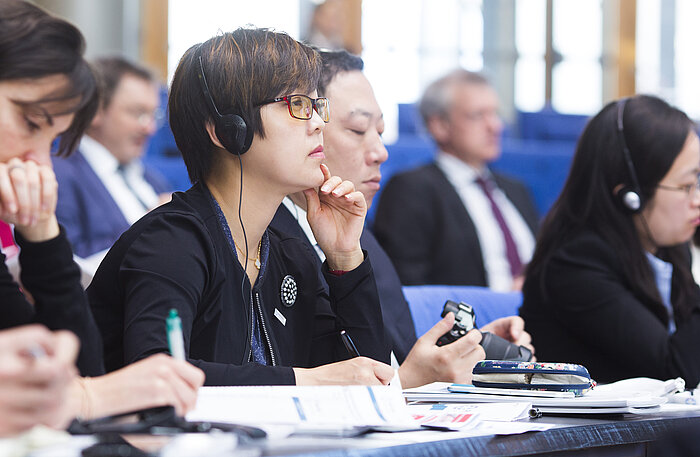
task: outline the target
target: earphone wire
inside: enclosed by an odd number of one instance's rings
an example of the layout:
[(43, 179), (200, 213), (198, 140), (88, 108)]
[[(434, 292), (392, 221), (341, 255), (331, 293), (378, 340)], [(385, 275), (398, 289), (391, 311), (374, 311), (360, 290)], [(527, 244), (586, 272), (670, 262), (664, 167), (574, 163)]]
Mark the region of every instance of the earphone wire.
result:
[[(243, 234), (245, 249), (245, 257), (243, 265), (244, 269), (244, 274), (241, 281), (241, 294), (243, 303), (246, 303), (244, 286), (247, 275), (247, 269), (249, 254), (246, 230), (242, 218), (242, 211), (241, 213), (242, 203), (243, 175), (243, 169), (241, 155), (236, 153), (239, 161), (240, 173), (239, 204), (238, 205), (238, 218)], [(222, 117), (214, 101), (208, 86), (203, 66), (203, 61), (200, 49), (200, 56), (199, 54), (198, 59), (200, 70), (199, 75), (201, 86), (203, 91), (207, 97), (214, 111), (219, 118)], [(251, 291), (250, 295), (251, 299), (251, 307), (253, 306), (252, 299), (252, 293), (253, 283), (250, 284)]]
[[(243, 178), (243, 169), (241, 156), (237, 155), (239, 161), (240, 173), (240, 186), (239, 191), (238, 214), (239, 221), (242, 231), (244, 240), (245, 252), (245, 260), (243, 264), (244, 268), (244, 275), (242, 279), (241, 287), (243, 299), (245, 303), (244, 291), (244, 287), (245, 279), (247, 276), (247, 269), (249, 253), (247, 240), (247, 236), (242, 217), (242, 200)], [(251, 295), (253, 285), (251, 282)]]
[(624, 98), (618, 101), (617, 126), (617, 131), (624, 159), (626, 163), (635, 192), (638, 193), (641, 199), (641, 189), (630, 153), (624, 135), (624, 124), (623, 119), (624, 111), (628, 98)]

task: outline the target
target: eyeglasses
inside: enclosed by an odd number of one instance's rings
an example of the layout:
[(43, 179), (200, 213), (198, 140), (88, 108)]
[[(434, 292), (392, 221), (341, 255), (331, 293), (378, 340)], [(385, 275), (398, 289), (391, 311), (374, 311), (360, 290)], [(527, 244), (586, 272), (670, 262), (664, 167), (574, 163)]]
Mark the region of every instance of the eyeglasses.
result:
[(657, 187), (662, 189), (676, 191), (680, 191), (685, 192), (688, 197), (690, 197), (696, 194), (700, 191), (700, 176), (696, 180), (694, 184), (690, 184), (681, 186), (673, 186), (658, 184)]
[(257, 106), (261, 106), (267, 104), (279, 102), (286, 102), (290, 115), (294, 118), (302, 120), (308, 120), (312, 118), (314, 109), (324, 122), (328, 123), (330, 119), (330, 111), (329, 100), (324, 97), (313, 99), (305, 95), (295, 94), (276, 98), (259, 103)]
[(501, 120), (501, 115), (497, 110), (489, 109), (484, 109), (476, 111), (463, 113), (462, 112), (462, 116), (468, 120), (476, 123), (483, 122), (487, 120), (493, 120), (495, 119), (499, 121)]
[(158, 126), (164, 118), (165, 114), (163, 109), (159, 108), (153, 111), (144, 110), (139, 108), (127, 108), (126, 112), (142, 126), (145, 127), (149, 126), (154, 121)]

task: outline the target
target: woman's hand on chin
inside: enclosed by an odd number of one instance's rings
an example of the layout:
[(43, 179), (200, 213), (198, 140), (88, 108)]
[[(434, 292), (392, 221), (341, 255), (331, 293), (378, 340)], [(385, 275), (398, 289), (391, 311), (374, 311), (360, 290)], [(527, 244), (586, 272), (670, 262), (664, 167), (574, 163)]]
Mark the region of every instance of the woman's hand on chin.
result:
[(308, 189), (304, 191), (307, 205), (307, 217), (317, 242), (326, 255), (329, 267), (333, 270), (352, 270), (361, 264), (364, 259), (360, 245), (360, 240), (367, 211), (367, 205), (362, 193), (355, 190), (354, 184), (349, 181), (343, 181), (340, 177), (331, 175), (327, 166), (323, 163), (321, 167), (324, 177), (324, 181), (318, 191), (314, 189)]
[(55, 237), (59, 234), (59, 228), (55, 215), (58, 185), (52, 168), (48, 165), (40, 165), (33, 161), (23, 161), (16, 157), (5, 163), (0, 163), (0, 219), (11, 224), (28, 240), (34, 242), (46, 241)]

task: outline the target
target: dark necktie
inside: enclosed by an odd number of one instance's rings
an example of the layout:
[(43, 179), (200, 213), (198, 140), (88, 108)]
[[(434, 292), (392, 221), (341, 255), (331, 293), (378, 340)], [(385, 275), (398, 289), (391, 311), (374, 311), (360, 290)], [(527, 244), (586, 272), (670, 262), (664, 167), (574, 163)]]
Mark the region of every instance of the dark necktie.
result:
[(487, 181), (482, 177), (478, 177), (474, 180), (480, 186), (490, 203), (493, 214), (502, 232), (506, 249), (506, 256), (509, 263), (511, 274), (515, 279), (521, 272), (522, 266), (514, 239), (510, 230), (507, 225), (504, 217), (493, 197), (492, 191), (493, 185), (492, 181)]
[(128, 178), (126, 172), (126, 167), (120, 164), (117, 168), (118, 172), (125, 184), (132, 194), (141, 205), (146, 212), (150, 210), (150, 208), (141, 198), (134, 187), (133, 187)]

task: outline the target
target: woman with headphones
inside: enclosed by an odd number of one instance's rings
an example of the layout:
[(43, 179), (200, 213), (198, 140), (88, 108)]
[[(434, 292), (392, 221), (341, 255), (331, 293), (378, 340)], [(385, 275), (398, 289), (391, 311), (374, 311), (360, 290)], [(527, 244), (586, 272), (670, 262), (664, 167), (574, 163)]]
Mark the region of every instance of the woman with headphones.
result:
[(683, 377), (689, 387), (695, 387), (700, 380), (700, 292), (691, 275), (688, 243), (700, 221), (700, 195), (698, 177), (700, 170), (700, 145), (693, 122), (681, 111), (653, 96), (637, 96), (609, 104), (590, 120), (579, 141), (569, 176), (563, 190), (542, 225), (534, 256), (528, 268), (524, 288), (524, 302), (520, 312), (537, 348), (539, 360), (583, 363), (598, 382), (607, 382), (639, 376), (661, 379)]
[[(134, 224), (114, 245), (99, 268), (88, 291), (90, 303), (105, 340), (107, 370), (114, 369), (150, 354), (169, 350), (164, 320), (173, 307), (180, 315), (187, 359), (204, 370), (207, 385), (266, 384), (387, 384), (394, 372), (387, 364), (390, 350), (384, 336), (381, 313), (371, 265), (359, 242), (368, 205), (352, 183), (332, 176), (324, 165), (322, 129), (331, 116), (328, 100), (316, 96), (322, 61), (316, 52), (285, 34), (262, 29), (243, 28), (213, 38), (186, 51), (174, 75), (169, 101), (170, 124), (194, 186)], [(327, 259), (323, 272), (331, 292), (325, 293), (313, 253), (304, 242), (267, 228), (285, 196), (302, 190), (307, 200), (309, 222)], [(340, 337), (341, 329), (353, 338), (360, 356), (347, 361), (348, 353)]]

